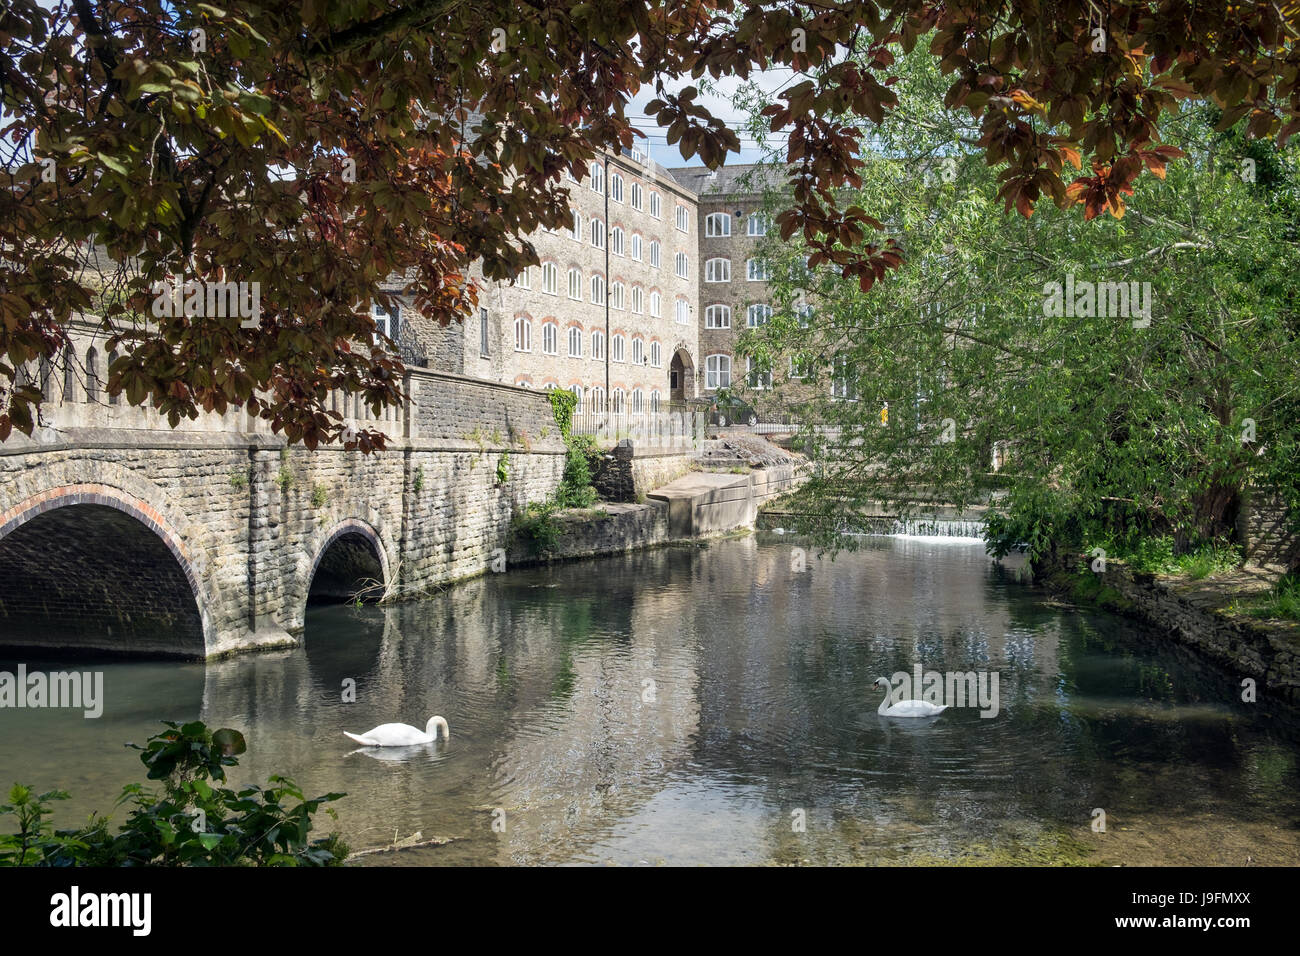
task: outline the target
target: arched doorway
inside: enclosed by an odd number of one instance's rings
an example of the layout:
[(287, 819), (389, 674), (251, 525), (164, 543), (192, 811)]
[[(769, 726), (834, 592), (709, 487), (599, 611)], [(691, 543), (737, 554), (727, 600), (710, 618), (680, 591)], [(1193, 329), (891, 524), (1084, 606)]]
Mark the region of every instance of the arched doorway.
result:
[(11, 648), (39, 648), (42, 652), (136, 654), (200, 659), (205, 656), (204, 628), (193, 573), (175, 545), (125, 503), (83, 503), (73, 496), (66, 505), (33, 505), (10, 531), (0, 538), (0, 580), (6, 583), (0, 598), (0, 646)]
[(688, 351), (682, 347), (675, 351), (670, 364), (669, 375), (669, 400), (673, 402), (683, 402), (695, 396), (695, 367)]

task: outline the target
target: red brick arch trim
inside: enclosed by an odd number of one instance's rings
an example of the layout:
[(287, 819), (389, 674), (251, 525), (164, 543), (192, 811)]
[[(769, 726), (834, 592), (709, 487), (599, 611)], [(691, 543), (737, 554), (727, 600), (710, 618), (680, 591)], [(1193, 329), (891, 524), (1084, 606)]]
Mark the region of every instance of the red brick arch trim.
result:
[(194, 569), (194, 563), (182, 537), (162, 514), (148, 503), (118, 488), (98, 483), (82, 483), (56, 487), (26, 499), (0, 514), (0, 541), (15, 530), (41, 514), (60, 508), (76, 505), (99, 505), (113, 508), (134, 518), (151, 530), (171, 552), (188, 582), (199, 614), (205, 647), (210, 648), (215, 645), (210, 616), (202, 584)]

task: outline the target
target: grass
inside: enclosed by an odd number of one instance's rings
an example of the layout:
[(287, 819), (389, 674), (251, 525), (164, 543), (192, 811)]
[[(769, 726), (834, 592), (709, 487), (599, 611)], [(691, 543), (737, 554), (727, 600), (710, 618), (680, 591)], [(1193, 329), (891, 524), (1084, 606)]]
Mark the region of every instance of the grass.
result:
[(1108, 557), (1122, 560), (1134, 571), (1150, 573), (1183, 575), (1192, 580), (1201, 580), (1215, 574), (1230, 572), (1241, 565), (1242, 558), (1238, 547), (1226, 543), (1216, 542), (1205, 543), (1183, 554), (1176, 554), (1173, 538), (1165, 537), (1141, 537), (1133, 546), (1111, 541), (1100, 543)]
[(1291, 574), (1282, 578), (1276, 586), (1264, 595), (1239, 606), (1250, 617), (1263, 620), (1276, 619), (1295, 621), (1300, 621), (1300, 575)]

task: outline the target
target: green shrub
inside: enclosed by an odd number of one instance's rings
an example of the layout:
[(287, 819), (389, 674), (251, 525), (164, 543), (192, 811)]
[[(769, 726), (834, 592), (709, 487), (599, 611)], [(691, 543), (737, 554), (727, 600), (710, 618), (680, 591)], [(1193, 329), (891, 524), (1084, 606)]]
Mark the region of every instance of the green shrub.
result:
[(0, 834), (0, 866), (137, 866), (144, 865), (291, 866), (325, 866), (342, 864), (348, 851), (337, 834), (311, 840), (312, 817), (326, 804), (342, 798), (341, 792), (307, 799), (289, 778), (272, 776), (267, 787), (247, 786), (237, 790), (212, 784), (226, 781), (225, 768), (237, 765), (236, 756), (246, 750), (243, 735), (229, 728), (211, 732), (200, 720), (183, 725), (164, 720), (167, 729), (137, 748), (150, 780), (161, 781), (161, 790), (150, 790), (137, 783), (125, 787), (117, 805), (130, 804), (131, 810), (120, 831), (110, 832), (109, 818), (95, 813), (87, 824), (75, 830), (52, 830), (46, 818), (52, 811), (52, 801), (68, 798), (63, 790), (34, 795), (29, 787), (16, 784), (10, 790), (8, 803), (0, 806), (0, 817), (17, 817), (17, 833)]
[(539, 555), (558, 551), (560, 535), (562, 528), (559, 522), (555, 517), (555, 513), (559, 506), (555, 503), (533, 503), (528, 505), (523, 514), (516, 516), (512, 523), (512, 529), (519, 538), (528, 542), (533, 553)]

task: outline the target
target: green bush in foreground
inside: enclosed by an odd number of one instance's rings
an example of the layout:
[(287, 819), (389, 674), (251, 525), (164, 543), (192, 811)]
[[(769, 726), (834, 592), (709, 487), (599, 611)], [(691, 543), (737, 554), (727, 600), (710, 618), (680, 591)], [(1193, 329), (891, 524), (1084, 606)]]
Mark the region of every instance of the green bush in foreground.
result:
[(164, 720), (166, 730), (150, 738), (139, 754), (151, 780), (162, 781), (160, 792), (135, 784), (126, 786), (116, 805), (132, 806), (125, 824), (115, 833), (110, 832), (108, 817), (95, 813), (81, 829), (53, 830), (47, 819), (56, 800), (69, 798), (66, 791), (56, 790), (38, 794), (18, 783), (11, 788), (8, 803), (0, 806), (0, 817), (16, 817), (18, 832), (0, 835), (0, 866), (143, 866), (147, 865), (244, 866), (325, 866), (342, 864), (349, 851), (336, 834), (311, 840), (312, 817), (325, 805), (344, 796), (335, 792), (308, 800), (289, 778), (272, 776), (267, 787), (250, 786), (237, 790), (212, 785), (226, 781), (225, 767), (237, 765), (236, 755), (246, 751), (243, 735), (227, 728), (211, 732), (201, 720), (182, 725)]

